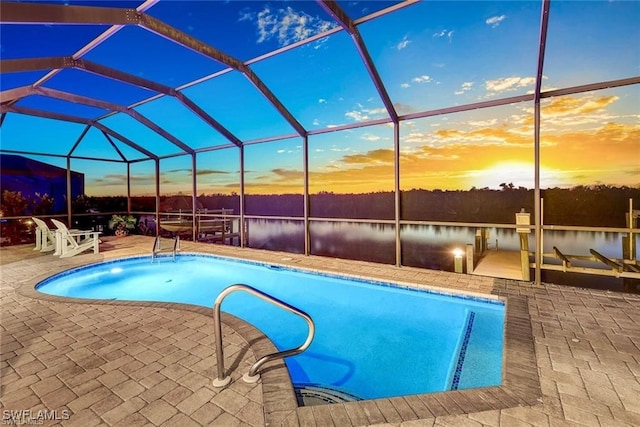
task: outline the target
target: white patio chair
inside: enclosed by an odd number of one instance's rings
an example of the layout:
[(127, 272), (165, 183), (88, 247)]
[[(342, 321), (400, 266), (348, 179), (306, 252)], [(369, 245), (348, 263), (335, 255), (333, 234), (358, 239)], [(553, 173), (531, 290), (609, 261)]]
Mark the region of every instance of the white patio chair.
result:
[(99, 238), (100, 232), (89, 230), (69, 230), (64, 223), (54, 219), (51, 220), (57, 228), (56, 235), (56, 253), (53, 255), (58, 255), (62, 258), (67, 258), (92, 248), (95, 254), (99, 253)]
[(36, 225), (35, 236), (36, 241), (36, 245), (33, 251), (38, 250), (41, 252), (46, 252), (53, 251), (56, 246), (55, 232), (50, 229), (44, 221), (38, 218), (32, 217), (32, 219)]

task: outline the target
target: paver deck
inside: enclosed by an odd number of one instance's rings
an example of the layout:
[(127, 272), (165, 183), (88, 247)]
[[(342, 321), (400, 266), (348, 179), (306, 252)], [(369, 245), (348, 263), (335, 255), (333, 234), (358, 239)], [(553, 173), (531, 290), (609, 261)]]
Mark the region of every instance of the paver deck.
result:
[(272, 344), (253, 327), (232, 316), (223, 316), (225, 363), (234, 381), (222, 390), (210, 386), (216, 366), (211, 310), (186, 305), (72, 300), (42, 295), (33, 289), (36, 282), (54, 273), (92, 262), (151, 252), (152, 237), (132, 236), (121, 239), (104, 239), (100, 254), (83, 254), (64, 260), (32, 251), (30, 246), (0, 248), (0, 404), (3, 424), (23, 424), (45, 414), (58, 416), (58, 421), (44, 421), (44, 425), (84, 426), (103, 425), (155, 425), (178, 426), (201, 425), (330, 425), (455, 426), (640, 425), (640, 296), (551, 285), (538, 287), (525, 282), (310, 256), (183, 242), (181, 250), (218, 254), (304, 268), (337, 272), (438, 288), (452, 292), (468, 292), (507, 300), (507, 323), (505, 339), (505, 378), (502, 386), (479, 389), (298, 408), (284, 363), (269, 364), (259, 383), (251, 386), (238, 379), (255, 360), (274, 349)]

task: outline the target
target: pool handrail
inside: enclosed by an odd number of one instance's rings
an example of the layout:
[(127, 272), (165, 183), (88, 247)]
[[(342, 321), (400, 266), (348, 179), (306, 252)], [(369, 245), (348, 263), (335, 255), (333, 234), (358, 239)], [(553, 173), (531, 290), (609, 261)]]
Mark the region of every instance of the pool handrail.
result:
[[(160, 241), (161, 237), (160, 235), (159, 235), (155, 237), (155, 238), (152, 250), (151, 259), (151, 263), (153, 263), (155, 259), (157, 253), (161, 252), (162, 250)], [(173, 249), (172, 251), (173, 257), (174, 262), (176, 258), (176, 252), (180, 250), (179, 244), (180, 240), (179, 239), (179, 235), (176, 235), (174, 238)]]
[(161, 236), (157, 235), (154, 240), (154, 243), (152, 248), (151, 261), (153, 264), (157, 251), (161, 250), (160, 249), (160, 237)]
[(224, 359), (222, 343), (221, 309), (221, 305), (225, 297), (234, 292), (239, 291), (243, 291), (258, 297), (262, 299), (301, 317), (307, 322), (309, 329), (307, 337), (303, 344), (296, 348), (269, 354), (264, 356), (252, 365), (249, 371), (243, 375), (243, 380), (248, 383), (254, 383), (258, 381), (260, 376), (258, 370), (267, 362), (295, 355), (305, 351), (310, 345), (313, 340), (315, 333), (315, 326), (311, 317), (303, 311), (289, 304), (248, 285), (237, 283), (229, 286), (220, 293), (214, 302), (213, 309), (214, 324), (216, 344), (217, 372), (217, 378), (213, 380), (213, 387), (223, 387), (230, 383), (231, 377), (224, 374)]

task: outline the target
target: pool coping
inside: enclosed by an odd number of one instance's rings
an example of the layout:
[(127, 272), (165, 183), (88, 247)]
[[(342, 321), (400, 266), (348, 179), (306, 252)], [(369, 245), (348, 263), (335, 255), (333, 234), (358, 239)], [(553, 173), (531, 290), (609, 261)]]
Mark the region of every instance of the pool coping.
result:
[[(526, 296), (483, 294), (441, 288), (406, 282), (381, 280), (390, 284), (455, 295), (467, 295), (484, 299), (500, 300), (506, 302), (502, 386), (488, 387), (423, 394), (303, 407), (299, 407), (287, 368), (283, 360), (272, 362), (261, 371), (261, 383), (263, 395), (263, 408), (266, 425), (297, 425), (316, 420), (338, 421), (345, 420), (357, 425), (407, 421), (522, 406), (529, 406), (542, 404), (540, 383), (536, 361), (531, 320)], [(39, 292), (35, 289), (36, 285), (46, 279), (69, 269), (64, 269), (57, 272), (44, 273), (18, 287), (17, 292), (26, 297), (54, 302), (108, 305), (122, 305), (186, 310), (211, 317), (211, 309), (201, 306), (179, 303), (84, 299), (54, 296)], [(252, 325), (232, 315), (223, 312), (222, 322), (237, 332), (246, 342), (250, 350), (257, 358), (277, 350), (268, 338)], [(332, 272), (282, 264), (285, 268), (331, 275), (340, 275)], [(233, 381), (238, 381), (241, 374), (233, 372)], [(218, 257), (247, 261), (246, 259), (214, 255)], [(185, 252), (182, 254), (210, 254), (195, 252)], [(273, 265), (277, 264), (255, 261), (260, 264)], [(365, 277), (345, 274), (344, 277)]]

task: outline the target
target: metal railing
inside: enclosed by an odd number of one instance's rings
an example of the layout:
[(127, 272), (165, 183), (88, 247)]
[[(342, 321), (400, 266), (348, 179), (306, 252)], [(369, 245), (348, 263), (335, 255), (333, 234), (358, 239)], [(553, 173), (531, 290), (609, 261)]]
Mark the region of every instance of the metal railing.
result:
[[(159, 235), (155, 237), (153, 246), (152, 250), (151, 261), (153, 263), (157, 254), (162, 251), (161, 244), (161, 237)], [(179, 236), (175, 236), (174, 239), (172, 252), (173, 260), (175, 261), (177, 251), (179, 250), (179, 244), (180, 240)]]
[(221, 315), (220, 307), (224, 299), (230, 294), (237, 291), (243, 291), (249, 293), (301, 317), (307, 322), (309, 329), (307, 337), (303, 344), (296, 348), (269, 354), (264, 356), (252, 365), (248, 373), (243, 375), (243, 381), (250, 383), (256, 383), (259, 379), (258, 370), (267, 362), (295, 355), (305, 351), (310, 345), (314, 337), (315, 331), (315, 326), (311, 317), (306, 313), (278, 299), (248, 285), (244, 284), (234, 284), (224, 289), (218, 296), (215, 301), (213, 306), (214, 326), (216, 338), (217, 378), (213, 380), (213, 387), (223, 387), (230, 383), (231, 377), (225, 376), (224, 367), (224, 357), (222, 343), (222, 329), (220, 317)]

